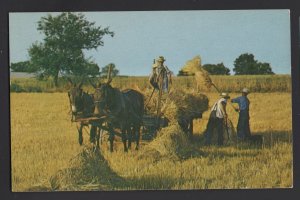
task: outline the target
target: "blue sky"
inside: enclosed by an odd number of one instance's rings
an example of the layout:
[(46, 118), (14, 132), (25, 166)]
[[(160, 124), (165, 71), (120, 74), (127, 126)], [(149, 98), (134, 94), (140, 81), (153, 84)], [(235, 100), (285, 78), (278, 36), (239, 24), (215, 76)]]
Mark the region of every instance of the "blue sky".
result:
[[(166, 60), (165, 64), (176, 74), (186, 61), (191, 59), (197, 55), (200, 55), (202, 59), (202, 64), (215, 64), (223, 62), (232, 72), (234, 61), (238, 56), (244, 53), (252, 53), (258, 61), (270, 63), (275, 73), (280, 74), (290, 74), (291, 69), (290, 34), (290, 17), (289, 10), (229, 10), (225, 11), (149, 11), (127, 12), (83, 12), (87, 19), (96, 23), (97, 26), (105, 27), (109, 26), (111, 31), (116, 32), (113, 38), (109, 36), (104, 36), (104, 46), (101, 46), (96, 50), (85, 52), (86, 57), (92, 57), (95, 62), (102, 67), (111, 62), (115, 63), (121, 74), (126, 75), (148, 75), (151, 70), (151, 66), (154, 58), (163, 55)], [(37, 41), (42, 41), (44, 36), (37, 31), (37, 22), (41, 17), (50, 13), (10, 13), (9, 18), (10, 52), (10, 62), (16, 62), (28, 60), (29, 58), (27, 51), (31, 44)]]

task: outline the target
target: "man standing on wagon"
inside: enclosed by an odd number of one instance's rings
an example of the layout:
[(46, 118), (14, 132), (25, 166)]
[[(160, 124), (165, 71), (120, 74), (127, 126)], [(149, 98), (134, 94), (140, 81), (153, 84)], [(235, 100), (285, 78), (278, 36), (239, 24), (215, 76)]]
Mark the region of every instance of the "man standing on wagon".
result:
[(205, 134), (205, 143), (206, 145), (210, 145), (213, 132), (215, 128), (217, 129), (218, 139), (218, 145), (223, 145), (224, 127), (224, 122), (227, 121), (227, 116), (226, 107), (228, 99), (230, 99), (230, 96), (226, 93), (222, 93), (220, 96), (222, 97), (213, 105), (207, 126), (207, 128)]
[[(159, 56), (159, 58), (155, 60), (153, 65), (152, 68), (152, 73), (149, 79), (150, 83), (154, 88), (159, 90), (160, 88), (158, 87), (162, 87), (161, 88), (163, 92), (168, 92), (169, 88), (169, 83), (171, 83), (172, 82), (171, 77), (172, 72), (170, 71), (166, 65), (164, 65), (165, 58), (163, 56)], [(163, 85), (158, 85), (161, 83)], [(161, 81), (160, 83), (160, 79), (162, 79)]]
[(245, 87), (242, 91), (242, 96), (235, 98), (230, 101), (233, 103), (238, 103), (239, 107), (236, 111), (239, 111), (239, 116), (237, 128), (237, 136), (239, 140), (249, 139), (251, 135), (250, 130), (249, 122), (250, 118), (249, 113), (249, 108), (250, 102), (247, 96), (249, 94), (249, 90), (246, 88)]

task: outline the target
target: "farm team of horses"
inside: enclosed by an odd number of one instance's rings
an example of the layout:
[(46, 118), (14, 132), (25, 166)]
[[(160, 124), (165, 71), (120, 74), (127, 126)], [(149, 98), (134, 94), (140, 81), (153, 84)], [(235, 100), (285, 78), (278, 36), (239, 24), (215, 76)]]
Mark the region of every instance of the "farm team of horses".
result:
[(68, 79), (72, 86), (68, 93), (72, 115), (72, 121), (73, 117), (78, 118), (79, 116), (83, 118), (96, 117), (96, 120), (87, 123), (78, 122), (79, 144), (83, 144), (83, 136), (82, 138), (83, 127), (90, 124), (91, 125), (90, 134), (90, 141), (94, 144), (97, 149), (99, 149), (99, 142), (101, 130), (107, 130), (109, 133), (110, 151), (113, 151), (113, 146), (114, 138), (116, 133), (115, 128), (121, 129), (121, 136), (124, 147), (124, 151), (128, 151), (131, 146), (132, 139), (136, 141), (136, 149), (139, 149), (140, 132), (144, 111), (144, 98), (141, 93), (133, 89), (129, 89), (122, 91), (116, 88), (113, 88), (110, 84), (113, 79), (108, 79), (107, 82), (94, 85), (91, 81), (91, 83), (95, 90), (93, 95), (84, 92), (81, 87), (83, 83), (77, 84)]

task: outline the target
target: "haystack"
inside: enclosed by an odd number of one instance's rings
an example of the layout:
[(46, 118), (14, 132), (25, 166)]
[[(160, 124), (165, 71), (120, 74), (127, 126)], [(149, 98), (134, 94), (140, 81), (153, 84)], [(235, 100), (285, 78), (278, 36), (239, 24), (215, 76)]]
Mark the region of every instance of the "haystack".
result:
[(192, 147), (191, 146), (189, 140), (187, 136), (182, 130), (178, 124), (174, 124), (164, 128), (163, 128), (158, 132), (158, 136), (151, 142), (145, 146), (141, 152), (139, 154), (139, 159), (146, 157), (148, 159), (152, 158), (154, 160), (158, 160), (162, 158), (162, 157), (171, 159), (176, 160), (183, 158), (190, 152)]
[(196, 74), (194, 73), (198, 71), (199, 71), (201, 67), (201, 57), (199, 56), (197, 56), (192, 59), (187, 61), (185, 65), (181, 68), (180, 72), (183, 74), (188, 76)]
[(59, 171), (51, 177), (49, 181), (51, 186), (52, 190), (66, 191), (77, 190), (75, 191), (96, 190), (96, 191), (103, 190), (107, 190), (112, 189), (112, 182), (124, 182), (124, 180), (111, 170), (107, 162), (104, 158), (100, 153), (95, 153), (91, 148), (85, 147), (80, 153), (70, 160), (68, 167), (64, 169)]
[(209, 89), (210, 89), (212, 85), (213, 86), (216, 88), (211, 79), (208, 72), (205, 70), (201, 68), (199, 70), (195, 72), (195, 79), (197, 86), (197, 88), (201, 88), (199, 87), (204, 86)]
[[(176, 122), (180, 119), (191, 119), (197, 117), (208, 109), (208, 99), (206, 95), (200, 93), (192, 92), (188, 92), (181, 90), (177, 89), (177, 90), (173, 89), (169, 94), (164, 94), (165, 96), (161, 99), (163, 99), (161, 109), (161, 113), (166, 117), (167, 117), (171, 124)], [(157, 99), (155, 95), (149, 100), (151, 93), (150, 91), (145, 91), (144, 94), (145, 98), (145, 102), (147, 102), (147, 109), (150, 114), (156, 114), (157, 103)]]
[(169, 119), (171, 123), (177, 121), (181, 119), (191, 119), (199, 117), (200, 115), (208, 109), (208, 100), (207, 96), (199, 93), (186, 92), (182, 90), (173, 90), (169, 95), (162, 107), (161, 111), (165, 117)]

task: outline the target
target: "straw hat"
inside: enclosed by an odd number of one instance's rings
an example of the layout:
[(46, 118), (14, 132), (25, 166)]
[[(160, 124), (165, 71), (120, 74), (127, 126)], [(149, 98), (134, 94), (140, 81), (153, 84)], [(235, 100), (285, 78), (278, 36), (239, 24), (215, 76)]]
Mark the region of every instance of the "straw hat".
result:
[(159, 56), (159, 58), (155, 61), (159, 62), (163, 62), (166, 61), (163, 56)]
[(247, 93), (248, 95), (249, 91), (247, 88), (243, 88), (242, 91), (242, 93)]
[(227, 94), (229, 93), (224, 93), (226, 92), (220, 94), (220, 96), (224, 98), (229, 98), (231, 97)]

